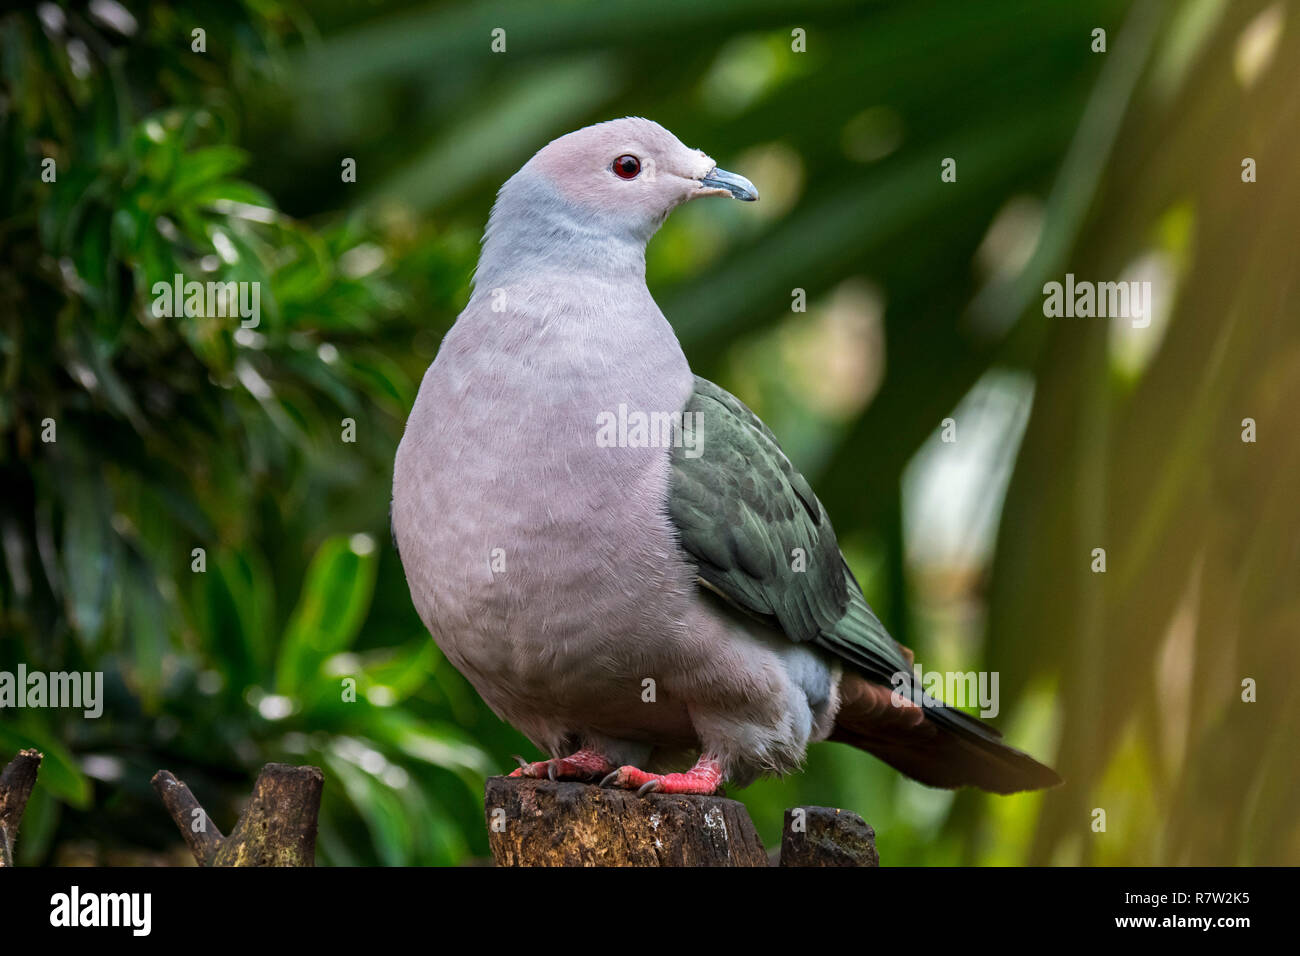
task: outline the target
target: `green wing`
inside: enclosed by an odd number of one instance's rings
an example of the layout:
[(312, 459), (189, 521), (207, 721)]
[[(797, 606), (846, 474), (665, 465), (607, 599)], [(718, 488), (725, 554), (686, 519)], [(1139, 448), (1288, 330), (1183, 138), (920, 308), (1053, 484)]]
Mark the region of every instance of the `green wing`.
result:
[(699, 581), (733, 605), (780, 628), (794, 642), (810, 642), (846, 660), (871, 679), (888, 685), (896, 672), (910, 673), (910, 665), (867, 603), (844, 560), (826, 512), (809, 485), (784, 454), (772, 433), (750, 409), (719, 386), (696, 376), (695, 389), (686, 406), (685, 427), (693, 430), (692, 441), (673, 448), (669, 511), (685, 550), (697, 561)]
[(841, 708), (832, 737), (865, 749), (921, 782), (944, 787), (972, 784), (1001, 794), (1060, 784), (1056, 772), (1000, 741), (997, 730), (960, 710), (939, 703), (912, 679), (910, 663), (867, 604), (840, 551), (825, 510), (806, 481), (788, 461), (771, 432), (740, 400), (698, 376), (683, 421), (693, 440), (673, 449), (669, 511), (685, 550), (696, 560), (701, 584), (740, 609), (776, 626), (795, 642), (809, 642), (843, 659), (869, 682), (890, 686), (926, 710), (922, 724), (900, 722), (881, 713), (878, 695), (868, 695)]

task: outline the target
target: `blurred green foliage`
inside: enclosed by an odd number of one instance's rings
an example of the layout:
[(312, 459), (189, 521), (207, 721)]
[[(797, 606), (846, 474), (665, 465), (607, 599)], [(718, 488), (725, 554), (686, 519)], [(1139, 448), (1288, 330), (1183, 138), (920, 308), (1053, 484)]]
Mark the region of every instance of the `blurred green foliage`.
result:
[[(226, 828), (262, 762), (316, 763), (326, 772), (319, 855), (324, 864), (452, 863), (485, 853), (481, 781), (530, 749), (439, 655), (414, 613), (386, 530), (391, 460), (420, 376), (464, 301), (492, 191), (550, 137), (609, 116), (646, 114), (759, 184), (760, 204), (696, 203), (677, 212), (650, 246), (649, 281), (697, 371), (733, 389), (767, 419), (821, 494), (872, 602), (928, 668), (999, 671), (1003, 730), (1068, 778), (1058, 791), (1005, 798), (931, 791), (838, 744), (813, 747), (805, 773), (738, 793), (772, 844), (787, 805), (847, 805), (876, 826), (885, 863), (1300, 863), (1297, 763), (1300, 541), (1295, 494), (1300, 367), (1296, 255), (1300, 13), (1291, 2), (885, 3), (660, 0), (650, 17), (637, 1), (342, 4), (143, 2), (38, 4), (0, 16), (0, 668), (104, 671), (106, 712), (4, 711), (0, 755), (31, 745), (47, 754), (19, 845), (20, 862), (143, 862), (179, 844), (147, 781), (162, 766), (175, 771)], [(936, 553), (914, 521), (938, 507), (918, 490), (946, 453), (934, 436), (947, 416), (997, 451), (943, 494), (971, 496), (994, 529), (985, 544)], [(1154, 275), (1165, 306), (1145, 335), (1099, 319), (1045, 319), (1040, 288), (1069, 271), (1086, 280)], [(179, 273), (191, 279), (260, 282), (262, 321), (154, 316), (152, 286)], [(1095, 547), (1107, 548), (1107, 574), (1088, 570)], [(1001, 406), (1024, 409), (1016, 425), (996, 424)], [(1258, 680), (1258, 702), (1240, 702), (1244, 678)], [(1245, 156), (1257, 160), (1259, 182), (1240, 181)], [(1244, 417), (1258, 422), (1258, 443), (1240, 441)], [(791, 313), (792, 289), (805, 290), (809, 312)], [(957, 182), (940, 180), (943, 158), (957, 159)], [(1093, 808), (1107, 809), (1107, 833), (1092, 831)], [(807, 53), (791, 52), (793, 29), (806, 30)]]

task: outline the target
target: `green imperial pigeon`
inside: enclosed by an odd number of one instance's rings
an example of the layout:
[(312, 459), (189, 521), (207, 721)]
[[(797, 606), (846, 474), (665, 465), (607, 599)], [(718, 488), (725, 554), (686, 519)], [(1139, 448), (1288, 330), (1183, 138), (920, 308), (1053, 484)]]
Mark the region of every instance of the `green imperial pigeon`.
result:
[(735, 396), (693, 374), (669, 323), (645, 286), (645, 245), (675, 207), (702, 196), (758, 200), (756, 187), (649, 120), (627, 117), (578, 130), (549, 143), (503, 185), (490, 215), (470, 298), (426, 373), (396, 456), (391, 521), (414, 604), (441, 649), (499, 716), (513, 724), (551, 759), (521, 765), (515, 776), (602, 780), (606, 785), (670, 793), (713, 793), (723, 784), (796, 769), (811, 742), (832, 739), (856, 745), (924, 784), (1008, 793), (1060, 783), (1055, 772), (1002, 742), (991, 727), (926, 695), (911, 675), (911, 653), (893, 640), (866, 602), (840, 551), (827, 512), (767, 427)]

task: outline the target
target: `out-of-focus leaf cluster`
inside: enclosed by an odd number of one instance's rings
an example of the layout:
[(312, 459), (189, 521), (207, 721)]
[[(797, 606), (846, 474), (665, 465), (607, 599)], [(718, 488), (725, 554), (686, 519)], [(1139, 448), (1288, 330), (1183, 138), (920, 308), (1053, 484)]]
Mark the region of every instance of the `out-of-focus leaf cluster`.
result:
[[(48, 755), (20, 844), (24, 860), (48, 859), (56, 832), (105, 839), (88, 851), (73, 840), (59, 852), (109, 858), (124, 845), (174, 843), (147, 787), (152, 772), (165, 765), (185, 777), (222, 820), (261, 762), (276, 759), (322, 764), (331, 780), (321, 820), (323, 860), (397, 863), (451, 861), (462, 855), (486, 763), (481, 747), (461, 727), (467, 692), (456, 675), (447, 674), (404, 597), (387, 592), (389, 626), (363, 641), (381, 565), (395, 563), (387, 543), (385, 490), (393, 446), (414, 393), (416, 365), (398, 362), (422, 328), (407, 296), (416, 288), (434, 311), (439, 295), (394, 273), (391, 238), (339, 217), (315, 226), (283, 214), (264, 191), (239, 177), (249, 158), (238, 145), (238, 118), (276, 63), (285, 13), (274, 5), (150, 5), (118, 30), (82, 9), (49, 5), (0, 19), (4, 86), (0, 107), (4, 149), (0, 174), (0, 516), (4, 566), (0, 668), (105, 671), (107, 705), (98, 721), (60, 710), (5, 711), (0, 752), (32, 744)], [(155, 286), (185, 280), (257, 284), (261, 309), (256, 325), (238, 315), (158, 315)], [(431, 275), (464, 271), (459, 258), (440, 265), (437, 245), (415, 260)], [(206, 26), (207, 55), (191, 52), (190, 25)]]

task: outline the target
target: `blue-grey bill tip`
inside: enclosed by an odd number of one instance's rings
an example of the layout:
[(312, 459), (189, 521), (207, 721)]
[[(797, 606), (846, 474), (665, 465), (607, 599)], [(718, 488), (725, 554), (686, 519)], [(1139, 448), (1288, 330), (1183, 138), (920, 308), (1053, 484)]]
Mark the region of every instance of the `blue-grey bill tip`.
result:
[(711, 172), (701, 179), (701, 185), (705, 187), (720, 188), (728, 190), (733, 198), (748, 202), (755, 201), (759, 198), (757, 189), (749, 180), (742, 176), (715, 167)]

